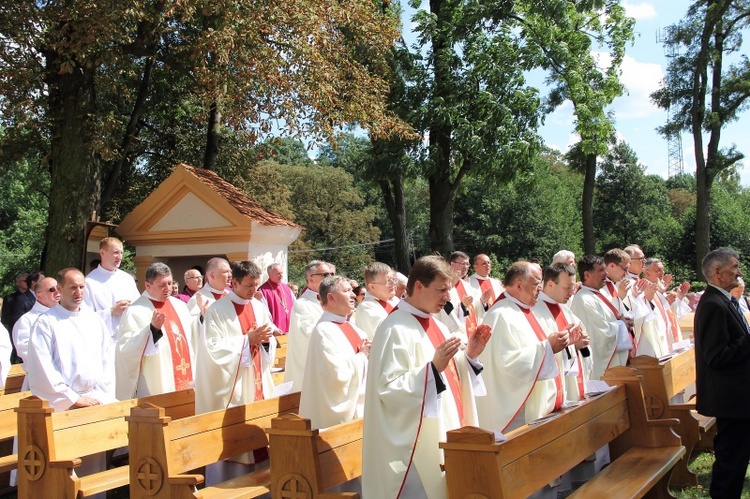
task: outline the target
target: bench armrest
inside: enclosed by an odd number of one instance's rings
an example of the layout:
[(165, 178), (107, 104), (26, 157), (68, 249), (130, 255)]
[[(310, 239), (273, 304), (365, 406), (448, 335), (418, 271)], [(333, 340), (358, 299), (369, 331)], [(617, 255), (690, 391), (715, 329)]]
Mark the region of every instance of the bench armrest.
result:
[(73, 458), (75, 459), (64, 460), (60, 460), (50, 461), (49, 466), (52, 468), (56, 468), (67, 469), (74, 468), (80, 466), (82, 462), (80, 458)]
[(168, 483), (175, 485), (187, 485), (196, 486), (204, 482), (204, 476), (200, 474), (182, 474), (168, 477)]
[(13, 454), (8, 456), (0, 457), (0, 473), (8, 472), (17, 469), (18, 459), (18, 454)]
[(647, 423), (651, 426), (664, 427), (672, 427), (680, 425), (680, 420), (676, 418), (665, 418), (663, 419), (649, 419)]
[(674, 404), (670, 404), (669, 407), (670, 409), (675, 410), (685, 411), (696, 410), (696, 405), (693, 401), (693, 403), (687, 402), (689, 403)]

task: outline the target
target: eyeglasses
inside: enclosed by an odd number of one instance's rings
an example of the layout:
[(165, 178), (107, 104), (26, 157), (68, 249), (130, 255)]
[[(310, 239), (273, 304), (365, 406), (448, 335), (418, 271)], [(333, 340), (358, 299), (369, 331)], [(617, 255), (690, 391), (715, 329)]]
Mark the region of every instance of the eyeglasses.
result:
[(54, 286), (49, 288), (45, 291), (47, 291), (51, 293), (53, 293), (57, 291), (57, 288)]
[(190, 280), (202, 280), (203, 278), (203, 276), (192, 276), (185, 279)]
[(397, 285), (398, 283), (398, 279), (394, 278), (390, 279), (387, 279), (386, 282), (382, 283), (374, 283), (372, 284), (389, 286)]
[(326, 272), (324, 273), (314, 273), (310, 275), (313, 276), (321, 276), (324, 278), (336, 275), (334, 273)]
[(621, 265), (618, 265), (620, 268), (626, 272), (629, 272), (629, 267), (625, 267)]

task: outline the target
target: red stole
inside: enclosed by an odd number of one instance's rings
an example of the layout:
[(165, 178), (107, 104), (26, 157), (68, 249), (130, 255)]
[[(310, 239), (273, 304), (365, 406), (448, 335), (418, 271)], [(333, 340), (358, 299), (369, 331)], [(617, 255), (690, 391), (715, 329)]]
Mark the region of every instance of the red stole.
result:
[(218, 301), (218, 300), (224, 296), (224, 294), (222, 294), (214, 293), (212, 290), (211, 293), (213, 295), (214, 299)]
[[(263, 400), (262, 371), (260, 353), (260, 345), (250, 345), (250, 351), (252, 360), (254, 381), (254, 400)], [(232, 302), (240, 323), (242, 331), (246, 336), (247, 332), (258, 327), (256, 321), (253, 308), (251, 303), (244, 305)]]
[(172, 371), (174, 380), (175, 390), (183, 390), (189, 388), (193, 379), (192, 370), (190, 363), (190, 354), (186, 336), (179, 317), (169, 300), (161, 301), (150, 300), (155, 309), (160, 311), (166, 315), (166, 317), (163, 327), (169, 342), (173, 367)]
[[(545, 302), (555, 321), (559, 330), (565, 329), (568, 325), (567, 320), (561, 306), (556, 303)], [(580, 357), (576, 351), (576, 360), (578, 368), (577, 385), (580, 399), (585, 398), (585, 388), (583, 376), (583, 371), (580, 359)]]
[[(664, 321), (666, 326), (670, 329), (672, 333), (672, 337), (674, 342), (678, 341), (678, 335), (675, 322), (673, 314), (668, 314), (663, 305), (661, 299), (658, 295), (654, 297), (653, 301), (659, 310), (662, 317)], [(671, 310), (668, 311), (671, 312)]]
[[(620, 320), (621, 316), (619, 311), (600, 291), (592, 289), (593, 293), (611, 310), (617, 320)], [(608, 285), (612, 283), (607, 282)]]
[[(444, 372), (446, 376), (449, 386), (453, 396), (462, 426), (466, 425), (464, 414), (464, 408), (460, 383), (460, 380), (457, 369), (455, 359), (451, 358)], [(423, 318), (413, 315), (425, 331), (434, 348), (437, 349), (446, 339), (441, 331), (432, 317)]]
[[(519, 307), (540, 342), (544, 342), (547, 338), (547, 337), (530, 308)], [(562, 379), (563, 373), (560, 371), (555, 379), (557, 393), (553, 411), (561, 408), (563, 401), (563, 392)]]
[[(477, 320), (476, 313), (473, 303), (467, 307), (468, 311), (468, 314), (465, 320), (465, 324), (467, 335), (470, 339), (476, 330), (478, 322)], [(467, 292), (464, 285), (463, 281), (459, 278), (456, 288), (460, 301), (463, 305), (463, 298), (467, 296)]]
[(483, 293), (490, 291), (491, 295), (487, 305), (491, 307), (497, 298), (490, 278), (489, 277), (485, 279), (481, 279), (477, 278), (480, 284), (480, 287)]
[(352, 347), (355, 353), (359, 353), (361, 345), (363, 340), (356, 332), (351, 324), (347, 322), (337, 323), (339, 322), (334, 322), (341, 330), (344, 334), (348, 341)]
[(389, 314), (393, 311), (394, 307), (389, 303), (388, 302), (383, 300), (377, 299), (377, 301), (385, 310), (387, 314)]

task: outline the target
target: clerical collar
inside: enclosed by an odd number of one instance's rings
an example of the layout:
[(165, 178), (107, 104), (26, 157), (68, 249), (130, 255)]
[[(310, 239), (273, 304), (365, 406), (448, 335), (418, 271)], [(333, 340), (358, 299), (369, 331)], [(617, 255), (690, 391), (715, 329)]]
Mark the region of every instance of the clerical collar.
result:
[(220, 290), (213, 288), (210, 284), (206, 283), (204, 286), (204, 289), (208, 289), (211, 293), (222, 295), (226, 294), (226, 290)]
[(505, 296), (511, 301), (513, 302), (521, 308), (523, 309), (527, 309), (527, 310), (531, 308), (530, 306), (523, 303), (511, 295), (506, 291)]
[(240, 305), (246, 305), (252, 301), (248, 299), (244, 299), (240, 297), (232, 290), (227, 295), (228, 298), (234, 303), (236, 303)]
[(114, 270), (109, 270), (100, 265), (96, 268), (107, 274), (114, 275), (117, 271), (119, 269), (115, 268)]
[(309, 288), (307, 288), (302, 295), (301, 298), (303, 297), (307, 299), (316, 303), (319, 303), (319, 294)]
[(545, 302), (547, 303), (554, 304), (559, 304), (559, 303), (547, 295), (542, 291), (540, 291), (538, 299), (540, 299)]
[(712, 284), (709, 284), (709, 286), (713, 287), (719, 291), (720, 291), (730, 302), (733, 296), (729, 292), (724, 289), (719, 287)]
[(37, 311), (42, 313), (48, 311), (50, 307), (44, 306), (41, 302), (37, 300), (34, 304), (32, 308), (32, 311)]
[(601, 288), (599, 289), (594, 288), (586, 285), (582, 285), (582, 289), (587, 289), (594, 293), (600, 294), (601, 292)]
[(629, 272), (628, 272), (625, 277), (626, 278), (632, 280), (637, 280), (640, 278), (639, 275)]
[(405, 299), (401, 299), (398, 304), (398, 309), (403, 310), (417, 317), (425, 319), (430, 317), (432, 315), (418, 309), (412, 305)]
[(146, 291), (144, 293), (148, 299), (149, 298), (151, 301), (162, 302), (166, 301), (169, 299), (167, 298), (166, 300), (162, 300), (152, 296), (151, 294)]
[(618, 284), (618, 283), (613, 281), (611, 278), (607, 277), (605, 278), (605, 282), (609, 282), (613, 284), (616, 288)]
[(320, 319), (320, 322), (327, 322), (342, 323), (347, 322), (347, 316), (341, 316), (328, 311), (324, 311), (324, 312)]
[(82, 305), (79, 305), (78, 311), (71, 311), (67, 309), (58, 303), (54, 308), (55, 312), (62, 316), (66, 318), (71, 317), (77, 316), (81, 313), (82, 309)]
[(480, 275), (477, 273), (474, 274), (474, 278), (475, 277), (479, 280), (486, 280), (490, 279), (490, 276), (488, 275), (484, 277)]

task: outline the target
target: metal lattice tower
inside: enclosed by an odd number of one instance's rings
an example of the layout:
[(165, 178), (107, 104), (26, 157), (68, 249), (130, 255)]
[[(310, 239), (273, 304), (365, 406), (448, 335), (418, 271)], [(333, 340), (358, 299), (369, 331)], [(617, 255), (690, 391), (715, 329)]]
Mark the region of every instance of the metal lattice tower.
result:
[[(670, 178), (684, 173), (684, 166), (682, 140), (681, 132), (675, 132), (667, 136), (668, 162), (668, 175)], [(657, 31), (656, 38), (656, 42), (664, 45), (665, 53), (666, 57), (670, 59), (675, 57), (678, 53), (674, 45), (665, 43), (669, 37), (669, 28), (665, 28), (662, 32)], [(668, 120), (672, 121), (678, 111), (674, 106), (671, 105), (667, 111), (668, 115)]]

